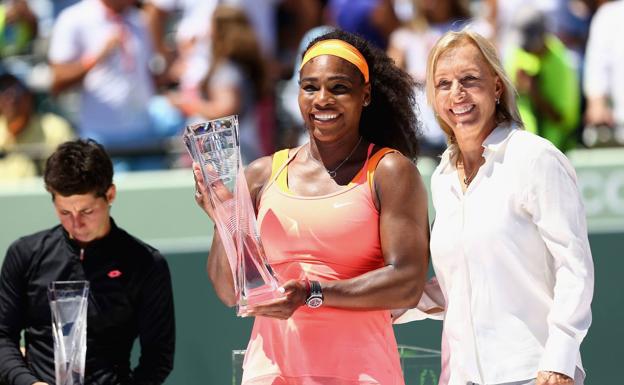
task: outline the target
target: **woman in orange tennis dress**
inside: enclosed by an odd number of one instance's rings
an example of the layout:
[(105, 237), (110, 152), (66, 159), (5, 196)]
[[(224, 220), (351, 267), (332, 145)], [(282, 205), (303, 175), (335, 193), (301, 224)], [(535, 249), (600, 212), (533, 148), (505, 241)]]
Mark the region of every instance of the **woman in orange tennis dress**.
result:
[[(300, 69), (299, 105), (310, 137), (309, 143), (294, 149), (287, 149), (252, 162), (246, 169), (248, 184), (257, 211), (260, 233), (268, 259), (284, 290), (284, 297), (269, 304), (255, 307), (251, 314), (255, 320), (244, 363), (243, 385), (344, 385), (367, 384), (404, 385), (389, 309), (414, 307), (419, 301), (427, 270), (428, 232), (426, 191), (414, 162), (417, 151), (417, 119), (413, 111), (413, 82), (385, 54), (358, 37), (342, 31), (333, 31), (314, 40), (304, 55)], [(216, 231), (207, 269), (218, 296), (226, 305), (234, 305), (235, 300), (229, 265)], [(200, 172), (196, 166), (197, 201), (210, 215), (210, 208)]]

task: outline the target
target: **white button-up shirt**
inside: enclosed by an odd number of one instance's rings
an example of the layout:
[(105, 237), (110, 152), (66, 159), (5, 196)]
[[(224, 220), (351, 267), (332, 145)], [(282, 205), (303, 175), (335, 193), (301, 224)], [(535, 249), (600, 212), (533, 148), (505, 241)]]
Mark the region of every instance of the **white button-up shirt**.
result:
[(431, 236), (431, 253), (436, 276), (446, 304), (443, 337), (443, 379), (447, 374), (449, 385), (464, 384), (468, 381), (483, 384), (496, 384), (535, 378), (538, 370), (557, 371), (574, 378), (576, 367), (582, 368), (579, 347), (590, 325), (594, 273), (586, 226), (586, 220), (574, 170), (566, 157), (549, 142), (528, 132), (501, 125), (490, 134), (483, 144), (485, 162), (466, 191), (462, 192), (452, 151), (447, 149), (432, 176), (431, 187), (436, 216)]

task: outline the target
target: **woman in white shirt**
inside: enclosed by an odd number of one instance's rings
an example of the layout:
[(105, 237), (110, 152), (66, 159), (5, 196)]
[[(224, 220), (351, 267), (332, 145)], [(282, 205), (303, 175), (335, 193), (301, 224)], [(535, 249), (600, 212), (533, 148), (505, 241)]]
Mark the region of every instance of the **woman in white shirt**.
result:
[(544, 385), (561, 384), (582, 384), (584, 376), (579, 348), (591, 322), (590, 304), (593, 292), (593, 267), (587, 235), (585, 216), (574, 170), (565, 156), (548, 141), (523, 130), (515, 102), (515, 92), (491, 43), (473, 31), (447, 32), (430, 51), (427, 72), (427, 96), (447, 137), (449, 145), (432, 177), (431, 187), (436, 216), (431, 237), (431, 253), (437, 280), (431, 283), (419, 306), (425, 309), (434, 297), (442, 298), (444, 310), (443, 353), (443, 378), (451, 385), (484, 384)]

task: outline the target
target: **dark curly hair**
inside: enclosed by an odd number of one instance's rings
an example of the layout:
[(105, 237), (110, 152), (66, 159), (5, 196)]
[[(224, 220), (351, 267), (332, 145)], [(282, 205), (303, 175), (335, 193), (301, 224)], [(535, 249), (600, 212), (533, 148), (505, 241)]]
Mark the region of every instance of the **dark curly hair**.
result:
[(360, 133), (368, 141), (384, 147), (389, 147), (399, 150), (407, 157), (415, 160), (419, 150), (420, 122), (417, 117), (414, 92), (416, 84), (410, 75), (395, 65), (393, 61), (381, 50), (377, 48), (360, 36), (338, 29), (336, 29), (313, 40), (307, 47), (302, 56), (317, 42), (330, 39), (338, 39), (346, 42), (357, 48), (367, 61), (369, 69), (371, 88), (371, 104), (363, 110), (360, 122)]
[(91, 139), (79, 139), (61, 144), (51, 156), (47, 159), (44, 174), (45, 187), (52, 195), (59, 194), (63, 196), (92, 193), (98, 197), (106, 197), (106, 193), (112, 184), (113, 172), (112, 162), (102, 145)]

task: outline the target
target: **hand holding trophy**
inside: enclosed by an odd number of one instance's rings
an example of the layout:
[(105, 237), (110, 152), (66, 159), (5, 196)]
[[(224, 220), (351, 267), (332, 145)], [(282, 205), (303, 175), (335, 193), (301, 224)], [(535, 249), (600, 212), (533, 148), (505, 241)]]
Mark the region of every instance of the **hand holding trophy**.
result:
[(186, 127), (183, 138), (187, 149), (194, 161), (199, 165), (205, 189), (208, 193), (209, 207), (204, 207), (212, 217), (223, 242), (233, 277), (237, 302), (237, 315), (244, 316), (255, 306), (279, 297), (278, 284), (267, 261), (258, 233), (255, 213), (248, 188), (241, 159), (238, 130), (238, 120), (236, 116), (230, 116)]

